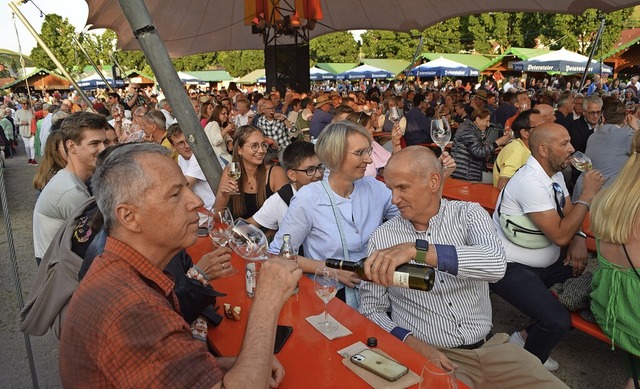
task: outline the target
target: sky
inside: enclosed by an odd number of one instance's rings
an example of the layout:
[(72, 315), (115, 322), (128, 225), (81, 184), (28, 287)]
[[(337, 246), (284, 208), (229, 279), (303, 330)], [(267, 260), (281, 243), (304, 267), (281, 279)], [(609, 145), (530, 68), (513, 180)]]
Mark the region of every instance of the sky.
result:
[[(18, 6), (19, 10), (23, 13), (25, 17), (37, 32), (40, 32), (44, 17), (37, 8), (38, 6), (45, 14), (54, 13), (68, 19), (71, 24), (75, 26), (77, 32), (82, 31), (86, 23), (88, 12), (87, 2), (84, 0), (34, 0)], [(8, 5), (12, 0), (0, 0), (0, 48), (11, 50), (17, 52), (19, 51), (19, 47), (13, 20), (13, 13)], [(23, 54), (28, 55), (36, 45), (36, 41), (20, 20), (16, 16), (15, 20), (17, 27)]]

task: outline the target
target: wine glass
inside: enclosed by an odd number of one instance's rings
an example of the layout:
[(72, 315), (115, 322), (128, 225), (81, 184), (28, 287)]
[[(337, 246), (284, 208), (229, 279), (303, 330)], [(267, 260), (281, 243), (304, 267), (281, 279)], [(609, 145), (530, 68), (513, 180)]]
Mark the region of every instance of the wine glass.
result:
[(327, 312), (327, 304), (337, 293), (339, 283), (337, 273), (335, 269), (324, 267), (320, 267), (315, 270), (314, 279), (314, 288), (316, 293), (324, 302), (325, 307), (324, 310), (324, 321), (317, 324), (317, 326), (320, 331), (327, 333), (335, 331), (338, 327), (336, 323), (328, 321)]
[(451, 140), (451, 130), (448, 121), (444, 117), (439, 119), (433, 119), (431, 122), (431, 137), (434, 143), (436, 143), (441, 149), (444, 154), (447, 143)]
[[(220, 247), (226, 246), (229, 240), (230, 232), (234, 225), (233, 218), (228, 207), (217, 207), (210, 210), (207, 221), (207, 228), (213, 243)], [(227, 276), (232, 275), (237, 273), (237, 268), (232, 267), (227, 275)]]
[(398, 125), (400, 121), (401, 117), (400, 115), (397, 107), (391, 107), (390, 109), (389, 120), (393, 122), (394, 125)]
[(419, 389), (438, 388), (457, 389), (457, 383), (455, 377), (454, 370), (450, 370), (443, 367), (439, 359), (430, 359), (425, 364), (422, 371)]
[(240, 256), (246, 260), (246, 291), (250, 298), (254, 296), (257, 283), (257, 279), (261, 263), (267, 259), (268, 240), (265, 235), (260, 229), (249, 223), (244, 219), (238, 218), (230, 230), (229, 239), (229, 246)]
[(578, 171), (585, 172), (592, 169), (592, 162), (590, 158), (586, 155), (580, 151), (576, 151), (570, 158), (570, 162)]
[[(240, 179), (241, 175), (241, 170), (240, 163), (238, 162), (230, 162), (228, 166), (228, 172), (227, 172), (229, 177), (237, 182)], [(235, 191), (228, 194), (232, 195), (236, 195), (241, 194), (237, 191)]]

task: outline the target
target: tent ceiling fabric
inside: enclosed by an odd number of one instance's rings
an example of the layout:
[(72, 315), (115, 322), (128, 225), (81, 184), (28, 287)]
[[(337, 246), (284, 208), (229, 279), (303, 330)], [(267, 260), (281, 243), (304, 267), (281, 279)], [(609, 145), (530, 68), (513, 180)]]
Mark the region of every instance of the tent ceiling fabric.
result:
[[(541, 0), (531, 1), (495, 0), (471, 0), (448, 2), (432, 0), (322, 0), (323, 18), (311, 33), (311, 38), (331, 32), (361, 29), (376, 29), (402, 31), (413, 29), (422, 30), (438, 22), (452, 17), (491, 11), (517, 12), (582, 13), (585, 9), (594, 8), (607, 12), (639, 4), (639, 0)], [(203, 52), (248, 49), (264, 49), (262, 37), (251, 33), (251, 27), (244, 24), (244, 0), (144, 0), (170, 56), (176, 57)], [(118, 46), (125, 50), (137, 50), (139, 46), (117, 0), (87, 0), (89, 8), (88, 24), (92, 24), (94, 28), (110, 28), (118, 34)], [(292, 43), (286, 36), (279, 40), (280, 44)]]

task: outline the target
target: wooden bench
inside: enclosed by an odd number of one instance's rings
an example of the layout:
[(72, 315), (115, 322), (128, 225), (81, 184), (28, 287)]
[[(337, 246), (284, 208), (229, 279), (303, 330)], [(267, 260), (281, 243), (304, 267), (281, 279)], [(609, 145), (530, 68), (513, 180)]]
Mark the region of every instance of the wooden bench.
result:
[(611, 344), (611, 341), (608, 337), (596, 323), (592, 323), (585, 320), (576, 312), (571, 312), (571, 326), (585, 333), (606, 343)]

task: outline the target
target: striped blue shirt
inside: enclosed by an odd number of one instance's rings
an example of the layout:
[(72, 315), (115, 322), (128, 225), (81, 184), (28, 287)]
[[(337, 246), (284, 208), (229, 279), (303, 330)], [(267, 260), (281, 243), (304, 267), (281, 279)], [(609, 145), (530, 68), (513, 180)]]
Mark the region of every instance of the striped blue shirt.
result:
[[(369, 282), (363, 282), (360, 287), (361, 295), (360, 312), (381, 327), (403, 341), (409, 334), (433, 346), (449, 348), (473, 344), (484, 338), (492, 328), (492, 314), (488, 283), (500, 280), (507, 269), (505, 254), (490, 217), (479, 204), (442, 199), (439, 211), (429, 222), (429, 228), (425, 231), (416, 231), (410, 221), (397, 216), (385, 223), (374, 231), (369, 241), (368, 253), (403, 243), (413, 242), (417, 239), (423, 239), (436, 246), (438, 254), (446, 254), (446, 273), (442, 268), (436, 272), (435, 284), (432, 290), (427, 292), (394, 287), (389, 288)], [(456, 267), (449, 263), (457, 260), (457, 270), (452, 272)], [(391, 318), (386, 314), (391, 311)]]

